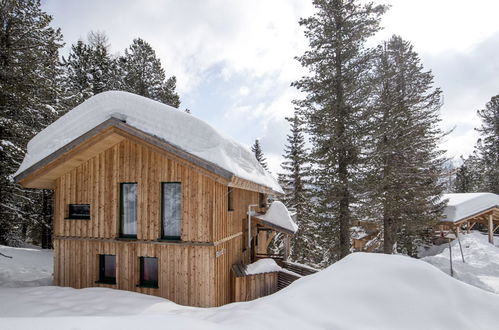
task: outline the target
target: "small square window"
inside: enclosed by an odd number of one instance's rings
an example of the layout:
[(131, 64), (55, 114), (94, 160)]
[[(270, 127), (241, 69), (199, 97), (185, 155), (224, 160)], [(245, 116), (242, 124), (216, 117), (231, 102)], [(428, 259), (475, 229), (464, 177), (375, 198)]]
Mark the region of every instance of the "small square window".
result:
[(140, 282), (138, 286), (143, 287), (158, 288), (158, 258), (154, 257), (140, 257)]
[(98, 283), (112, 284), (116, 284), (116, 255), (111, 255), (104, 254), (99, 256), (99, 279)]
[(86, 220), (90, 219), (90, 204), (69, 204), (69, 212), (67, 220), (68, 219), (81, 219)]

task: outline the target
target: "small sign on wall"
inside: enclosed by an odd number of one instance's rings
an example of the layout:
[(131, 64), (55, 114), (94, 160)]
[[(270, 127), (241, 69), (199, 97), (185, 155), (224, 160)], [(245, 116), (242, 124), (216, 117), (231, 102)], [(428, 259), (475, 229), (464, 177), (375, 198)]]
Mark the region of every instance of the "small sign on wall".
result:
[(217, 258), (221, 256), (225, 253), (225, 248), (222, 249), (217, 251), (216, 252), (216, 256)]

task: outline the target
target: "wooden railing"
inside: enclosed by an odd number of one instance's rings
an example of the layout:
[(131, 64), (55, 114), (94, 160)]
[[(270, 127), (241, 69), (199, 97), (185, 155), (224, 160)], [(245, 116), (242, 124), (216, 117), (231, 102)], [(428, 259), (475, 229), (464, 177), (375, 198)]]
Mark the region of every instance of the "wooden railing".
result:
[(305, 276), (313, 274), (317, 272), (317, 270), (307, 266), (284, 261), (280, 260), (276, 260), (279, 265), (287, 271), (272, 272), (257, 274), (246, 274), (246, 265), (240, 264), (234, 264), (232, 267), (232, 298), (234, 302), (247, 301), (255, 299), (271, 294), (288, 286), (295, 281)]

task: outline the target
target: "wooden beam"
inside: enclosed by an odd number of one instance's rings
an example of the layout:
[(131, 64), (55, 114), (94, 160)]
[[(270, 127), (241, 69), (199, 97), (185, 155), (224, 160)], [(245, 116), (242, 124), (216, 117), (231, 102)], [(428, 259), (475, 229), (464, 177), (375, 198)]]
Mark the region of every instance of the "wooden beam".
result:
[(493, 229), (493, 215), (491, 214), (489, 215), (488, 228), (488, 233), (489, 243), (494, 244)]

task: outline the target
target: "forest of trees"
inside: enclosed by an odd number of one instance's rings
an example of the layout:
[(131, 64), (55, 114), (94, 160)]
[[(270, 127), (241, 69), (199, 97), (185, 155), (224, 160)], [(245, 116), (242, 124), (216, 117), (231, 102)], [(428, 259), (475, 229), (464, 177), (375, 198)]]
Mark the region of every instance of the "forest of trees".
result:
[(441, 216), (444, 205), (441, 196), (443, 192), (499, 192), (499, 96), (493, 97), (483, 110), (477, 111), (483, 123), (478, 130), (481, 136), (472, 155), (462, 159), (462, 164), (457, 170), (449, 172), (449, 163), (439, 145), (446, 132), (441, 132), (439, 113), (442, 102), (441, 90), (433, 85), (433, 74), (424, 68), (411, 43), (395, 35), (375, 47), (366, 47), (366, 40), (380, 30), (380, 19), (388, 7), (354, 0), (313, 0), (317, 13), (311, 17), (300, 20), (311, 48), (297, 59), (312, 73), (293, 83), (306, 97), (295, 101), (295, 116), (289, 119), (291, 132), (288, 138), (279, 180), (286, 192), (286, 205), (297, 208), (300, 229), (293, 239), (291, 257), (295, 261), (323, 267), (340, 259), (352, 251), (351, 242), (352, 228), (356, 222), (365, 221), (376, 224), (380, 230), (377, 252), (400, 253), (416, 256), (419, 248), (431, 243), (431, 228)]
[(139, 38), (135, 39), (120, 57), (111, 55), (108, 39), (103, 32), (89, 32), (87, 41), (81, 40), (72, 45), (69, 54), (65, 57), (59, 56), (63, 45), (61, 30), (51, 27), (52, 17), (40, 9), (40, 0), (9, 0), (1, 2), (0, 13), (0, 195), (0, 244), (17, 246), (28, 240), (49, 249), (51, 245), (51, 190), (23, 189), (13, 182), (13, 176), (23, 159), (28, 141), (36, 134), (66, 112), (93, 95), (108, 90), (124, 90), (162, 102), (178, 108), (180, 103), (176, 88), (176, 77), (167, 77), (160, 61), (151, 45)]
[[(443, 192), (499, 192), (499, 95), (495, 96), (477, 113), (483, 122), (477, 129), (481, 136), (472, 154), (461, 158), (460, 167), (451, 170), (439, 145), (446, 132), (441, 132), (439, 112), (442, 102), (442, 91), (434, 86), (432, 72), (425, 69), (411, 43), (396, 35), (374, 47), (368, 47), (366, 41), (381, 29), (380, 21), (388, 7), (354, 0), (313, 0), (317, 11), (313, 16), (299, 20), (309, 42), (309, 49), (297, 59), (311, 73), (292, 83), (305, 97), (294, 101), (294, 115), (289, 118), (290, 131), (287, 137), (279, 179), (285, 193), (282, 198), (286, 205), (297, 210), (299, 230), (292, 240), (291, 256), (294, 261), (324, 267), (351, 253), (352, 228), (357, 221), (375, 222), (380, 229), (378, 252), (415, 255), (420, 247), (429, 243), (429, 232), (440, 216), (444, 205), (440, 197)], [(162, 64), (150, 44), (140, 38), (133, 39), (129, 47), (117, 55), (110, 54), (110, 42), (104, 32), (90, 31), (87, 38), (71, 45), (68, 55), (62, 57), (63, 37), (61, 30), (51, 26), (52, 17), (41, 10), (40, 0), (7, 0), (0, 3), (0, 233), (0, 244), (19, 245), (27, 241), (50, 248), (52, 191), (21, 188), (13, 182), (13, 176), (23, 159), (27, 143), (34, 135), (66, 112), (93, 95), (108, 90), (124, 90), (150, 98), (178, 108), (180, 103), (175, 76), (167, 77)], [(258, 138), (251, 148), (263, 168), (269, 168)]]

